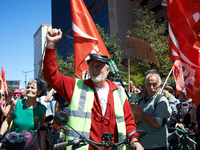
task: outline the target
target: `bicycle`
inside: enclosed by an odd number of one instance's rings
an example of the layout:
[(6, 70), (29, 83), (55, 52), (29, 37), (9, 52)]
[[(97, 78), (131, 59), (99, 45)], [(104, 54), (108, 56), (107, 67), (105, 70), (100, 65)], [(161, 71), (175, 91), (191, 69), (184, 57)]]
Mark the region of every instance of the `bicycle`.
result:
[[(72, 150), (74, 150), (88, 144), (93, 146), (99, 150), (101, 150), (98, 146), (103, 147), (104, 150), (106, 150), (111, 147), (117, 150), (121, 149), (124, 146), (128, 147), (130, 150), (134, 150), (135, 148), (133, 144), (129, 142), (129, 141), (128, 137), (121, 142), (115, 143), (112, 142), (114, 133), (103, 133), (103, 135), (101, 138), (101, 143), (98, 143), (86, 138), (80, 134), (70, 126), (67, 124), (68, 116), (63, 112), (59, 112), (55, 115), (54, 119), (55, 123), (59, 125), (60, 126), (68, 125), (71, 129), (79, 135), (79, 138), (75, 137), (73, 140), (69, 140), (65, 142), (54, 144), (54, 150), (67, 147), (68, 146), (72, 145)], [(136, 130), (131, 133), (133, 134), (137, 132), (139, 134), (140, 138), (144, 138), (147, 136), (147, 132), (146, 132), (142, 130)], [(61, 116), (63, 117), (60, 117)]]
[(187, 129), (182, 128), (182, 129), (179, 128), (175, 128), (176, 130), (173, 135), (176, 140), (174, 143), (170, 143), (169, 148), (169, 150), (195, 150), (197, 144), (194, 140), (189, 137), (189, 130)]

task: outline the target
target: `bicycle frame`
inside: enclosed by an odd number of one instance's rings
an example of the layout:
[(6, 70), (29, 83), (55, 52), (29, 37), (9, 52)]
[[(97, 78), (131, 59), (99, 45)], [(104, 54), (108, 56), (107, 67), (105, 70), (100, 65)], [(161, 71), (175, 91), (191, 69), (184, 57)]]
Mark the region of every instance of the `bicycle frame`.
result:
[(197, 145), (197, 143), (189, 137), (188, 137), (187, 133), (189, 133), (184, 129), (182, 129), (176, 128), (176, 130), (181, 132), (182, 134), (183, 132), (183, 141), (180, 147), (180, 150), (183, 150), (185, 146), (186, 147), (187, 147), (188, 150), (192, 150), (192, 149), (188, 144), (187, 140), (191, 141), (193, 144)]

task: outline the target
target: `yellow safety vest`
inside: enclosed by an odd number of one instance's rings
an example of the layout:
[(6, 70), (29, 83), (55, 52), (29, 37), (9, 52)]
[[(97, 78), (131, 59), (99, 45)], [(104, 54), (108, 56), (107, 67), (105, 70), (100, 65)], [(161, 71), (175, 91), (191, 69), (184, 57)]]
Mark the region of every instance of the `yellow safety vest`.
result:
[[(94, 97), (94, 90), (83, 83), (83, 80), (77, 79), (76, 80), (75, 87), (71, 101), (68, 108), (69, 117), (68, 124), (69, 125), (78, 132), (82, 135), (89, 139), (89, 134), (91, 126), (91, 114), (93, 105)], [(113, 93), (114, 99), (114, 103), (115, 115), (117, 124), (118, 132), (118, 142), (119, 142), (126, 138), (126, 129), (124, 117), (123, 106), (126, 99), (126, 96), (121, 86), (120, 88), (119, 86), (118, 90), (114, 90)], [(67, 125), (66, 141), (74, 139), (75, 137), (79, 138), (79, 135), (75, 132), (68, 126)], [(89, 145), (85, 145), (78, 149), (84, 150), (88, 150)], [(71, 149), (71, 146), (69, 146), (65, 149)]]

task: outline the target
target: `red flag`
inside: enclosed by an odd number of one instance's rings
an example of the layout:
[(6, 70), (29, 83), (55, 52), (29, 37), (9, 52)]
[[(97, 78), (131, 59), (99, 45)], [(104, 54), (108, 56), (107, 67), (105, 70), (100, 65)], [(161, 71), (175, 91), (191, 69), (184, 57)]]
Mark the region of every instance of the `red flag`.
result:
[(6, 82), (5, 75), (5, 71), (3, 70), (3, 66), (1, 66), (1, 75), (4, 85), (4, 89), (7, 94), (8, 94), (8, 90), (9, 90)]
[(75, 73), (79, 78), (83, 78), (85, 72), (87, 72), (88, 68), (86, 61), (89, 57), (91, 53), (100, 53), (106, 55), (110, 58), (110, 56), (103, 42), (95, 25), (83, 1), (84, 0), (70, 0), (71, 11), (72, 21), (73, 36), (74, 42), (74, 51), (75, 69)]
[(176, 60), (174, 63), (174, 64), (172, 68), (173, 69), (176, 82), (176, 96), (178, 96), (184, 88), (185, 87), (183, 75), (182, 65), (180, 60)]
[(193, 101), (197, 106), (200, 102), (200, 62), (200, 27), (200, 1), (198, 0), (191, 0), (193, 1), (187, 0), (168, 0), (167, 8), (167, 12), (169, 19), (169, 51), (170, 59), (180, 59), (182, 63), (183, 74), (187, 96), (193, 99)]

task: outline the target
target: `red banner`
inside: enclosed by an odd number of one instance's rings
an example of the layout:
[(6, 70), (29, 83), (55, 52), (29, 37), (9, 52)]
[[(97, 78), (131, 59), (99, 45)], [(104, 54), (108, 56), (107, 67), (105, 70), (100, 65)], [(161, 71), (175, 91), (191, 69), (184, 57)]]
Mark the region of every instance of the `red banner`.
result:
[(177, 59), (181, 60), (184, 79), (187, 96), (193, 99), (193, 101), (197, 106), (200, 102), (200, 98), (199, 100), (200, 92), (200, 33), (200, 1), (198, 0), (168, 0), (167, 8), (167, 12), (169, 19), (169, 53), (170, 59)]
[(74, 50), (75, 70), (75, 74), (80, 78), (84, 78), (85, 72), (87, 72), (88, 68), (86, 61), (89, 57), (91, 53), (100, 53), (106, 55), (110, 58), (110, 56), (103, 42), (95, 25), (83, 1), (84, 0), (70, 0), (71, 11), (72, 21), (73, 36), (74, 44)]
[(176, 60), (174, 63), (174, 64), (172, 68), (173, 69), (176, 82), (176, 96), (178, 96), (184, 88), (185, 86), (184, 81), (182, 68), (182, 64), (180, 60)]
[(3, 70), (3, 66), (1, 66), (1, 75), (4, 85), (4, 89), (7, 94), (8, 94), (8, 90), (9, 90), (6, 82), (5, 75), (5, 71)]

